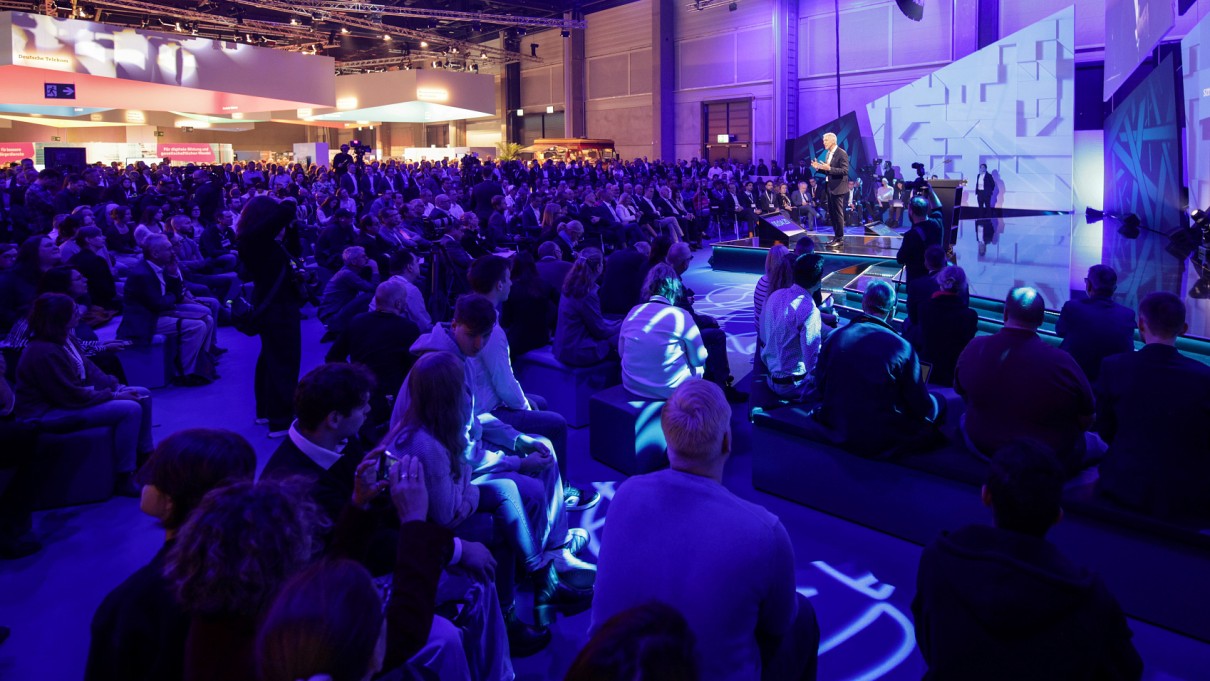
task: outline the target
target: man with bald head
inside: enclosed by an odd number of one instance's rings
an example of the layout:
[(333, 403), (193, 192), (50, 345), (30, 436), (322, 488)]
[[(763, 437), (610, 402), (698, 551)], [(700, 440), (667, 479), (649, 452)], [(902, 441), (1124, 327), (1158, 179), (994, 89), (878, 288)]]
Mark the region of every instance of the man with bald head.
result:
[(1070, 476), (1082, 468), (1085, 451), (1085, 431), (1093, 420), (1094, 400), (1089, 382), (1072, 355), (1041, 340), (1036, 331), (1044, 322), (1045, 304), (1039, 292), (1031, 287), (1017, 287), (1010, 291), (1005, 302), (1004, 327), (995, 335), (974, 338), (960, 354), (955, 371), (954, 388), (966, 401), (963, 429), (968, 445), (977, 453), (988, 456), (1019, 437), (1034, 439), (1049, 447)]

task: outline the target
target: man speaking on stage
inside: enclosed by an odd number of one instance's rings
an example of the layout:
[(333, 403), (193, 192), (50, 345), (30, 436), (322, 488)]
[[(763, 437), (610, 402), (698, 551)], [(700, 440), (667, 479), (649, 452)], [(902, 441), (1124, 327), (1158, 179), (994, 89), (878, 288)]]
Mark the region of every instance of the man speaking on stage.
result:
[(849, 189), (848, 183), (849, 161), (847, 153), (837, 145), (837, 136), (829, 131), (823, 135), (822, 140), (827, 153), (825, 161), (812, 160), (811, 167), (827, 175), (827, 210), (834, 232), (834, 237), (827, 245), (832, 248), (839, 248), (843, 243), (845, 219), (844, 215)]

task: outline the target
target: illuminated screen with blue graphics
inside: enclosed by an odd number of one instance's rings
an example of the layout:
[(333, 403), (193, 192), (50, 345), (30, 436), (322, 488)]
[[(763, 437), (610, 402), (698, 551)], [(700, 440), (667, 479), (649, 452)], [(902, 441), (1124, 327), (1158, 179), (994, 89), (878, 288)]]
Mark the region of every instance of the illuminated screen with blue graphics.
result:
[[(1074, 7), (1068, 7), (867, 105), (876, 154), (903, 169), (918, 161), (940, 178), (973, 180), (984, 162), (995, 183), (993, 207), (1071, 211), (1074, 137)], [(965, 204), (974, 205), (975, 191), (966, 191)]]
[[(1181, 133), (1178, 123), (1175, 58), (1168, 56), (1105, 118), (1105, 176), (1104, 213), (1119, 215), (1136, 214), (1144, 227), (1166, 234), (1178, 229), (1181, 217)], [(1162, 290), (1176, 292), (1180, 286), (1183, 263), (1162, 252), (1168, 241), (1148, 232), (1140, 239), (1106, 239), (1103, 260), (1119, 272), (1118, 292), (1127, 300), (1134, 300), (1148, 292)], [(1106, 229), (1116, 229), (1116, 223), (1106, 220)]]
[(1210, 15), (1200, 21), (1181, 42), (1183, 74), (1189, 196), (1190, 208), (1210, 209)]
[(1107, 0), (1105, 21), (1106, 41), (1103, 99), (1108, 101), (1127, 80), (1142, 61), (1149, 56), (1157, 44), (1174, 27), (1175, 15), (1172, 0)]

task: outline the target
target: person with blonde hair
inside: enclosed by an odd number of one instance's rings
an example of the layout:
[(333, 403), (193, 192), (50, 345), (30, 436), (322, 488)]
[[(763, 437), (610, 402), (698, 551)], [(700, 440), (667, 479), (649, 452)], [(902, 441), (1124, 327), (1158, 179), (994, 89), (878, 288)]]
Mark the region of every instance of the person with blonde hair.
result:
[(601, 250), (589, 247), (581, 251), (564, 281), (553, 345), (555, 357), (565, 364), (572, 366), (587, 366), (605, 360), (616, 346), (621, 322), (604, 319), (601, 309), (598, 283), (604, 268), (604, 259)]
[[(677, 387), (662, 409), (661, 423), (668, 446), (669, 469), (630, 478), (620, 486), (610, 506), (610, 532), (603, 538), (589, 634), (593, 635), (614, 615), (655, 599), (668, 604), (683, 614), (698, 644), (700, 678), (704, 680), (755, 679), (814, 679), (819, 636), (813, 608), (795, 589), (794, 552), (783, 524), (764, 508), (741, 499), (722, 485), (723, 471), (732, 451), (731, 410), (721, 388), (709, 381), (692, 379)], [(686, 569), (692, 569), (693, 579), (686, 579)]]
[(753, 298), (754, 322), (759, 329), (761, 322), (761, 315), (764, 305), (770, 294), (778, 290), (789, 287), (793, 282), (792, 262), (787, 247), (781, 244), (775, 244), (766, 255), (765, 264), (765, 272), (760, 278), (755, 286)]

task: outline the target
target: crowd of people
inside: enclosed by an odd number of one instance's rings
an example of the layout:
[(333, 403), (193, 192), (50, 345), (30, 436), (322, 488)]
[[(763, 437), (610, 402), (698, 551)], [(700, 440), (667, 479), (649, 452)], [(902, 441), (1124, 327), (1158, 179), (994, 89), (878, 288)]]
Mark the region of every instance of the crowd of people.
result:
[[(810, 602), (795, 592), (793, 550), (780, 520), (721, 485), (732, 446), (730, 405), (750, 400), (733, 385), (725, 330), (699, 311), (683, 277), (705, 239), (777, 211), (811, 224), (824, 219), (808, 169), (718, 162), (483, 162), (364, 163), (343, 147), (330, 168), (269, 164), (93, 166), (68, 176), (22, 163), (4, 171), (3, 222), (13, 246), (0, 246), (0, 328), (6, 335), (0, 385), (0, 427), (12, 480), (0, 493), (0, 558), (24, 557), (41, 549), (30, 527), (30, 479), (41, 421), (67, 416), (112, 430), (115, 494), (134, 496), (166, 532), (162, 551), (104, 599), (93, 620), (88, 679), (366, 679), (390, 672), (405, 678), (512, 679), (512, 660), (545, 649), (557, 618), (591, 610), (591, 638), (567, 679), (814, 679), (819, 630)], [(958, 531), (925, 550), (915, 609), (922, 650), (935, 678), (994, 677), (978, 651), (992, 650), (1006, 670), (1041, 663), (1136, 678), (1141, 671), (1123, 615), (1099, 581), (1088, 577), (1043, 615), (1030, 611), (1008, 631), (963, 607), (986, 582), (964, 564), (974, 551), (1005, 555), (1045, 574), (1051, 590), (1071, 581), (1073, 569), (1044, 544), (1064, 482), (1100, 463), (1099, 490), (1120, 504), (1168, 519), (1209, 518), (1205, 441), (1194, 430), (1209, 405), (1200, 398), (1209, 369), (1175, 351), (1185, 309), (1176, 297), (1158, 292), (1143, 299), (1137, 324), (1147, 347), (1132, 353), (1135, 314), (1111, 301), (1117, 276), (1103, 265), (1088, 272), (1088, 299), (1070, 302), (1059, 317), (1060, 350), (1037, 338), (1045, 316), (1040, 294), (1024, 286), (1008, 293), (1003, 331), (979, 339), (962, 268), (946, 264), (934, 202), (908, 200), (909, 230), (899, 257), (907, 272), (908, 317), (901, 331), (892, 325), (899, 292), (881, 281), (866, 287), (861, 315), (845, 324), (819, 289), (825, 266), (809, 238), (770, 250), (754, 302), (759, 340), (752, 400), (764, 408), (811, 404), (820, 439), (871, 456), (935, 447), (946, 402), (928, 386), (952, 386), (965, 401), (964, 444), (992, 465), (983, 500), (992, 508), (996, 527)], [(581, 558), (590, 536), (568, 519), (600, 501), (597, 492), (570, 482), (566, 421), (512, 372), (515, 357), (545, 346), (568, 367), (616, 362), (632, 399), (660, 401), (670, 469), (627, 480), (613, 500), (598, 566)], [(222, 334), (259, 336), (252, 415), (280, 444), (255, 481), (256, 457), (247, 441), (226, 430), (199, 428), (151, 439), (153, 393), (125, 381), (121, 352), (172, 336), (177, 384), (188, 388), (221, 380)], [(312, 313), (324, 325), (327, 362), (302, 374), (302, 319)], [(1015, 598), (1045, 600), (1048, 592), (1022, 577)], [(517, 591), (532, 591), (532, 612), (521, 612)], [(1172, 447), (1154, 456), (1156, 425)], [(1088, 643), (1064, 652), (1054, 642), (1074, 637)], [(773, 177), (758, 194), (751, 178)]]

